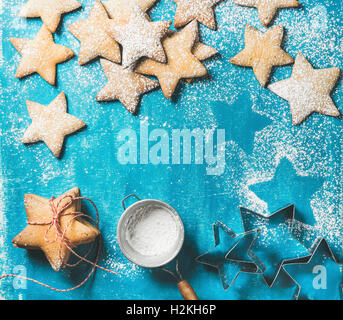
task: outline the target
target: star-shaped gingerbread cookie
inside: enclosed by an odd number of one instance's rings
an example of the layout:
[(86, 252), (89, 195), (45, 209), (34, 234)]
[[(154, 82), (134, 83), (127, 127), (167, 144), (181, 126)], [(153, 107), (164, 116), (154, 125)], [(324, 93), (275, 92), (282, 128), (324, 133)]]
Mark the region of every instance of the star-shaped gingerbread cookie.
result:
[(271, 91), (289, 102), (294, 126), (298, 125), (304, 121), (309, 116), (315, 112), (330, 116), (338, 117), (340, 113), (331, 98), (330, 94), (340, 76), (340, 69), (336, 67), (325, 69), (314, 69), (310, 63), (306, 59), (303, 55), (299, 53), (296, 58), (292, 73), (291, 78), (271, 84), (268, 87)]
[(163, 40), (163, 45), (167, 55), (167, 63), (165, 64), (157, 62), (151, 59), (146, 59), (139, 64), (135, 70), (140, 73), (155, 76), (158, 78), (164, 95), (167, 99), (170, 99), (175, 90), (178, 83), (181, 79), (186, 79), (190, 78), (201, 77), (207, 74), (207, 70), (192, 52), (193, 48), (198, 36), (198, 26), (196, 21), (193, 21), (179, 32), (173, 33)]
[(258, 9), (258, 13), (261, 23), (262, 21), (263, 26), (267, 26), (271, 21), (279, 8), (286, 8), (297, 7), (301, 4), (296, 0), (234, 0), (234, 3), (238, 5), (250, 7), (254, 7)]
[(159, 62), (166, 63), (166, 58), (162, 43), (162, 39), (166, 34), (171, 24), (171, 21), (160, 21), (152, 22), (146, 19), (142, 10), (137, 7), (134, 15), (131, 16), (128, 23), (123, 25), (118, 25), (111, 19), (108, 23), (107, 31), (115, 40), (121, 44), (123, 48), (122, 57), (122, 64), (124, 68), (132, 65), (142, 57), (147, 57), (155, 60)]
[(80, 65), (82, 65), (100, 56), (105, 58), (114, 62), (120, 63), (121, 57), (119, 45), (111, 36), (109, 36), (105, 30), (106, 26), (106, 21), (109, 19), (106, 11), (101, 2), (97, 0), (91, 10), (87, 20), (79, 21), (69, 25), (69, 30), (81, 43), (78, 61)]
[[(42, 250), (54, 270), (58, 271), (65, 266), (69, 259), (71, 253), (64, 240), (63, 243), (60, 235), (59, 236), (54, 226), (49, 227), (53, 218), (53, 214), (50, 206), (49, 199), (32, 194), (25, 194), (24, 201), (25, 208), (28, 220), (28, 224), (23, 231), (16, 236), (12, 241), (15, 247), (27, 249), (35, 249)], [(81, 217), (75, 218), (75, 212), (79, 212), (81, 208), (81, 199), (74, 199), (68, 207), (63, 212), (65, 215), (60, 216), (59, 221), (62, 233), (66, 229), (65, 237), (73, 246), (77, 246), (93, 242), (100, 233), (98, 229)], [(57, 210), (60, 210), (69, 203), (72, 198), (80, 197), (80, 191), (77, 187), (70, 190), (53, 200), (54, 207), (58, 206)], [(45, 223), (48, 225), (36, 225), (33, 223)]]
[(141, 95), (154, 89), (159, 86), (158, 82), (150, 79), (134, 72), (129, 68), (124, 68), (120, 65), (101, 59), (100, 61), (103, 69), (108, 80), (108, 82), (104, 88), (97, 94), (96, 101), (110, 101), (119, 100), (126, 108), (130, 113), (135, 114), (138, 106)]
[(29, 0), (21, 9), (17, 16), (21, 17), (34, 18), (40, 17), (50, 32), (54, 33), (58, 26), (62, 14), (75, 10), (81, 7), (81, 3), (75, 0)]
[(197, 42), (196, 42), (192, 50), (192, 52), (198, 60), (203, 61), (208, 59), (218, 54), (218, 51), (214, 48), (210, 46), (206, 45), (199, 41)]
[[(204, 61), (218, 54), (218, 51), (214, 48), (206, 45), (198, 41), (194, 46), (192, 50), (192, 52), (196, 58), (200, 61)], [(191, 83), (193, 79), (191, 78), (192, 79), (187, 79), (185, 80), (189, 83)]]
[(81, 120), (67, 113), (67, 101), (64, 93), (62, 91), (47, 107), (35, 102), (27, 101), (27, 108), (32, 122), (26, 131), (22, 139), (22, 143), (35, 143), (41, 141), (45, 142), (45, 143), (51, 151), (56, 157), (60, 156), (65, 136), (75, 132), (85, 126), (85, 123)]
[(140, 8), (145, 12), (149, 10), (156, 2), (158, 0), (136, 0)]
[[(149, 20), (149, 16), (146, 13), (150, 8), (157, 0), (108, 0), (110, 1), (102, 2), (108, 14), (112, 20), (111, 21), (113, 26), (118, 26), (126, 24), (136, 15), (141, 13), (139, 12), (142, 11), (145, 18)], [(137, 8), (140, 9), (137, 12)]]
[(282, 49), (281, 50), (281, 45), (283, 37), (283, 26), (276, 26), (270, 29), (265, 33), (261, 32), (248, 24), (247, 23), (245, 30), (245, 48), (229, 61), (233, 64), (246, 67), (252, 67), (256, 77), (262, 86), (265, 86), (268, 80), (273, 67), (276, 66), (281, 66), (290, 64), (294, 62), (293, 58)]
[(21, 78), (34, 73), (38, 73), (42, 78), (52, 85), (54, 85), (56, 80), (56, 65), (68, 60), (74, 56), (74, 54), (72, 50), (64, 46), (56, 44), (50, 31), (43, 25), (33, 40), (18, 38), (10, 38), (11, 43), (22, 56), (21, 60), (17, 69), (15, 76), (17, 78)]
[(216, 23), (215, 18), (214, 11), (213, 7), (222, 0), (172, 0), (177, 4), (177, 8), (175, 13), (174, 22), (174, 26), (177, 28), (184, 26), (193, 20), (197, 20), (198, 21), (209, 28), (215, 30), (216, 28)]

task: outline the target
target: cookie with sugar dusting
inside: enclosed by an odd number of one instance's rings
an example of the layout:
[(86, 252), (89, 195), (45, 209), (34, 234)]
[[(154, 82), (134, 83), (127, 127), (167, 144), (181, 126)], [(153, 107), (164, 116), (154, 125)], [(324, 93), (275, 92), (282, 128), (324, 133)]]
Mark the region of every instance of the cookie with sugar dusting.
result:
[(141, 9), (145, 12), (149, 10), (157, 1), (158, 0), (136, 0), (137, 2), (137, 3)]
[(177, 8), (175, 13), (174, 22), (174, 26), (177, 28), (184, 26), (193, 20), (197, 20), (198, 21), (209, 28), (215, 30), (216, 28), (216, 23), (215, 18), (214, 11), (213, 7), (222, 0), (172, 0), (177, 4)]
[(68, 60), (74, 56), (74, 54), (72, 50), (64, 46), (56, 44), (51, 33), (44, 24), (33, 40), (18, 38), (10, 38), (11, 43), (22, 56), (21, 60), (17, 69), (15, 76), (17, 78), (21, 78), (34, 73), (38, 73), (42, 78), (52, 85), (54, 85), (56, 80), (56, 65)]
[(214, 48), (210, 46), (206, 45), (199, 41), (194, 45), (192, 51), (194, 55), (198, 60), (203, 61), (208, 59), (218, 54), (218, 51)]
[(29, 0), (21, 9), (18, 14), (19, 17), (35, 18), (40, 17), (50, 32), (54, 33), (58, 27), (62, 14), (75, 10), (81, 7), (81, 3), (75, 0)]
[(152, 22), (147, 19), (146, 18), (142, 10), (137, 6), (133, 11), (128, 23), (119, 26), (115, 21), (109, 20), (107, 24), (107, 31), (115, 40), (121, 44), (123, 48), (122, 57), (122, 64), (124, 68), (131, 66), (143, 57), (147, 57), (162, 63), (166, 63), (166, 56), (162, 44), (162, 40), (166, 34), (171, 24), (171, 21), (160, 21)]
[(24, 134), (22, 141), (24, 143), (35, 143), (41, 141), (45, 143), (54, 155), (56, 157), (60, 156), (65, 136), (73, 133), (85, 126), (85, 123), (81, 120), (67, 113), (67, 101), (64, 92), (61, 92), (48, 106), (44, 106), (38, 103), (30, 101), (27, 101), (27, 108), (32, 122)]
[(96, 101), (110, 101), (119, 100), (131, 114), (136, 114), (141, 95), (150, 91), (158, 87), (159, 86), (158, 82), (150, 79), (134, 72), (129, 68), (123, 68), (122, 66), (103, 59), (100, 60), (103, 69), (108, 80), (108, 82), (104, 88), (97, 94)]
[(120, 49), (118, 43), (110, 36), (106, 33), (106, 22), (109, 19), (106, 11), (101, 2), (97, 0), (92, 8), (88, 17), (86, 20), (78, 21), (70, 25), (69, 26), (69, 30), (81, 43), (78, 61), (80, 65), (82, 65), (98, 57), (103, 57), (114, 62), (120, 63), (121, 59)]
[(110, 0), (102, 3), (111, 19), (113, 26), (118, 26), (123, 25), (129, 23), (131, 16), (136, 14), (138, 7), (142, 11), (145, 18), (149, 20), (149, 16), (145, 13), (155, 4), (156, 0)]
[[(194, 46), (192, 52), (196, 58), (200, 61), (204, 61), (211, 58), (212, 57), (216, 56), (218, 53), (218, 51), (214, 48), (206, 45), (198, 41)], [(193, 79), (191, 78), (192, 79), (187, 79), (185, 80), (189, 83), (191, 83)]]
[[(49, 202), (49, 199), (33, 194), (25, 194), (24, 201), (27, 218), (29, 223), (47, 223), (47, 225), (38, 225), (28, 224), (23, 231), (18, 234), (12, 241), (14, 247), (28, 249), (42, 250), (54, 270), (58, 271), (65, 266), (69, 259), (71, 253), (68, 247), (62, 240), (53, 226), (49, 228), (49, 224), (53, 218)], [(65, 236), (71, 242), (73, 246), (77, 246), (93, 242), (97, 238), (100, 233), (98, 229), (81, 217), (75, 218), (74, 212), (79, 212), (81, 208), (81, 199), (74, 199), (68, 207), (63, 211), (65, 215), (61, 216), (59, 221), (62, 231), (66, 230)], [(77, 187), (70, 190), (52, 201), (55, 206), (59, 204), (58, 209), (62, 208), (67, 205), (71, 198), (75, 198), (80, 197), (80, 191)]]
[(330, 94), (339, 78), (341, 72), (338, 67), (323, 69), (314, 69), (312, 66), (303, 55), (299, 53), (296, 58), (291, 77), (288, 79), (277, 82), (269, 85), (268, 88), (273, 92), (282, 98), (288, 101), (291, 109), (293, 124), (298, 125), (302, 123), (305, 119), (315, 112), (330, 116), (339, 117), (340, 113), (330, 96)]
[(238, 5), (249, 7), (254, 7), (258, 9), (258, 13), (261, 23), (262, 21), (263, 26), (267, 26), (272, 20), (276, 13), (278, 9), (283, 8), (287, 8), (296, 7), (300, 6), (300, 3), (296, 0), (234, 0), (234, 3)]
[(283, 26), (276, 26), (263, 33), (255, 28), (247, 24), (245, 30), (245, 48), (239, 53), (235, 57), (231, 58), (230, 62), (236, 65), (253, 68), (254, 74), (262, 86), (265, 86), (270, 76), (273, 66), (281, 66), (290, 64), (294, 62), (293, 58), (282, 49), (281, 47), (283, 36)]
[(185, 27), (179, 32), (173, 33), (165, 38), (163, 41), (163, 45), (167, 56), (167, 63), (165, 64), (157, 62), (151, 59), (145, 59), (136, 67), (135, 71), (139, 73), (145, 74), (158, 77), (164, 96), (169, 100), (172, 96), (178, 83), (182, 79), (201, 77), (206, 75), (207, 71), (203, 64), (196, 58), (192, 51), (198, 36), (198, 25), (196, 21), (193, 21)]

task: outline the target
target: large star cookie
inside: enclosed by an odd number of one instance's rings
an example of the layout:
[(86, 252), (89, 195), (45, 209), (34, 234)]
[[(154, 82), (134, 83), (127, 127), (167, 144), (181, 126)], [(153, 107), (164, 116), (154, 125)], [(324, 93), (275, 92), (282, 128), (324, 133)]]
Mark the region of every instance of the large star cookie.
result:
[(174, 26), (177, 28), (184, 26), (193, 20), (197, 20), (204, 25), (214, 30), (216, 29), (216, 23), (215, 19), (213, 6), (217, 4), (220, 0), (172, 0), (177, 4), (177, 8), (175, 13), (174, 22)]
[(174, 92), (179, 81), (184, 78), (184, 79), (197, 77), (201, 77), (207, 74), (207, 70), (192, 52), (193, 47), (198, 37), (198, 26), (196, 21), (193, 21), (184, 28), (180, 32), (174, 33), (164, 39), (163, 43), (167, 56), (167, 63), (165, 64), (157, 62), (151, 59), (147, 59), (143, 61), (137, 66), (136, 71), (140, 73), (155, 76), (158, 78), (164, 95), (168, 100)]
[[(12, 241), (15, 247), (29, 249), (37, 249), (42, 250), (54, 270), (58, 271), (65, 266), (69, 259), (71, 253), (65, 242), (61, 242), (61, 236), (58, 235), (54, 226), (51, 226), (49, 231), (49, 224), (53, 218), (53, 214), (51, 210), (49, 200), (45, 198), (32, 194), (25, 194), (24, 200), (25, 208), (28, 220), (28, 224), (23, 231), (16, 236)], [(65, 235), (68, 241), (74, 246), (90, 243), (94, 241), (100, 233), (98, 229), (85, 220), (79, 217), (71, 221), (75, 216), (74, 212), (79, 212), (81, 208), (81, 199), (76, 199), (63, 211), (66, 215), (60, 217), (59, 221), (62, 233), (66, 229)], [(71, 198), (80, 197), (80, 190), (76, 187), (63, 194), (63, 195), (53, 200), (55, 207), (61, 201), (57, 209), (60, 209), (67, 205)], [(47, 225), (34, 225), (34, 223), (47, 223)], [(63, 197), (70, 196), (66, 198)]]
[(46, 107), (38, 103), (30, 101), (27, 101), (27, 106), (30, 117), (32, 119), (32, 123), (26, 131), (22, 139), (22, 143), (33, 143), (41, 141), (44, 141), (47, 146), (56, 157), (60, 156), (65, 136), (75, 132), (85, 126), (85, 123), (81, 120), (67, 113), (67, 101), (64, 93), (62, 92)]
[(108, 24), (107, 32), (117, 41), (123, 46), (122, 60), (122, 64), (124, 68), (132, 65), (142, 57), (147, 57), (155, 60), (159, 62), (166, 63), (166, 58), (165, 53), (161, 42), (163, 37), (165, 36), (171, 24), (171, 21), (161, 21), (151, 22), (146, 19), (142, 10), (138, 7), (136, 7), (135, 12), (130, 18), (128, 23), (123, 25), (118, 25), (114, 22), (110, 20)]
[(271, 21), (279, 8), (286, 8), (297, 7), (301, 4), (296, 0), (234, 0), (235, 4), (243, 6), (254, 7), (258, 9), (258, 14), (261, 21), (264, 26), (267, 26)]
[(265, 33), (263, 33), (251, 26), (247, 24), (245, 30), (245, 48), (239, 53), (235, 57), (231, 58), (230, 62), (236, 65), (248, 67), (252, 67), (256, 77), (262, 86), (265, 86), (268, 80), (273, 66), (281, 66), (293, 63), (293, 58), (283, 50), (281, 49), (281, 45), (283, 37), (283, 26), (276, 26), (270, 29)]
[(56, 80), (56, 64), (58, 64), (68, 60), (74, 56), (74, 54), (72, 50), (64, 46), (56, 44), (50, 31), (43, 25), (33, 40), (18, 38), (9, 38), (12, 44), (22, 56), (21, 60), (17, 69), (15, 77), (21, 78), (36, 72), (45, 80), (52, 85), (54, 85)]
[(17, 16), (24, 17), (33, 18), (40, 17), (48, 29), (53, 33), (55, 32), (57, 28), (62, 14), (69, 12), (81, 7), (81, 3), (75, 0), (29, 0), (21, 9)]
[(101, 64), (107, 78), (108, 82), (102, 90), (97, 94), (96, 99), (98, 101), (110, 101), (119, 100), (126, 108), (130, 113), (135, 114), (138, 106), (141, 95), (154, 89), (159, 86), (158, 82), (150, 79), (134, 72), (129, 68), (124, 68), (117, 64), (101, 59)]
[(289, 102), (294, 125), (298, 125), (304, 121), (308, 116), (315, 112), (325, 115), (338, 117), (340, 113), (336, 107), (330, 96), (330, 94), (340, 76), (340, 70), (338, 67), (316, 70), (312, 66), (300, 52), (296, 58), (291, 78), (274, 83), (269, 85), (268, 88), (273, 92)]
[(121, 58), (119, 45), (112, 37), (108, 35), (105, 29), (106, 22), (108, 18), (107, 12), (99, 0), (97, 0), (91, 10), (87, 20), (79, 21), (69, 25), (69, 30), (81, 43), (78, 61), (79, 61), (80, 66), (100, 56), (115, 62), (120, 63)]

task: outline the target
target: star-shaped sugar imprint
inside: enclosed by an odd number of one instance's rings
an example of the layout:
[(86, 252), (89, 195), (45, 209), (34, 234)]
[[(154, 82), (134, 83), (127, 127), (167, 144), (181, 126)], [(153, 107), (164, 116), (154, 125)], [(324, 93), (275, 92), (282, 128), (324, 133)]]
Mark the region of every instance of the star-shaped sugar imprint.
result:
[(64, 93), (62, 91), (48, 106), (44, 106), (38, 103), (30, 101), (27, 101), (27, 108), (32, 122), (24, 134), (22, 141), (24, 143), (35, 143), (41, 141), (45, 143), (54, 155), (56, 157), (60, 157), (65, 136), (77, 131), (86, 125), (83, 121), (67, 113), (67, 101)]
[(340, 69), (336, 67), (324, 69), (314, 69), (304, 56), (300, 52), (296, 58), (291, 77), (288, 79), (277, 82), (269, 85), (268, 88), (273, 92), (282, 98), (288, 101), (291, 109), (293, 124), (298, 125), (302, 123), (305, 119), (315, 112), (330, 116), (339, 117), (340, 113), (335, 104), (330, 96), (330, 94), (334, 87), (340, 76)]
[(247, 23), (245, 30), (245, 48), (239, 53), (235, 57), (231, 58), (230, 62), (236, 65), (253, 68), (254, 74), (262, 86), (265, 86), (270, 76), (273, 66), (281, 66), (290, 64), (294, 62), (293, 58), (282, 49), (281, 47), (283, 36), (283, 26), (276, 26), (263, 33)]
[(52, 85), (54, 85), (56, 80), (56, 65), (68, 60), (74, 56), (74, 54), (72, 50), (64, 46), (55, 43), (51, 32), (43, 25), (33, 40), (18, 38), (10, 38), (11, 43), (22, 56), (15, 75), (16, 78), (21, 78), (34, 73), (38, 73), (42, 78)]
[(324, 300), (341, 300), (343, 296), (341, 287), (342, 283), (342, 276), (341, 265), (338, 264), (332, 252), (325, 239), (323, 237), (317, 244), (310, 258), (293, 265), (287, 265), (283, 267), (288, 274), (297, 282), (300, 288), (299, 299)]
[[(254, 103), (249, 95), (244, 91), (242, 91), (237, 94), (236, 100), (229, 104), (225, 102), (216, 102), (215, 106), (213, 107), (218, 119), (218, 127), (225, 127), (228, 133), (227, 136), (228, 140), (233, 141), (247, 154), (251, 154), (253, 152), (255, 139), (256, 134), (272, 123), (272, 121), (261, 114), (256, 112), (252, 106)], [(228, 122), (227, 120), (233, 113), (235, 114), (235, 121)], [(252, 123), (254, 124), (252, 129)]]
[(243, 207), (240, 208), (243, 225), (245, 232), (256, 230), (260, 231), (255, 242), (251, 248), (250, 253), (256, 257), (255, 262), (259, 268), (263, 271), (262, 275), (268, 286), (272, 287), (274, 282), (278, 275), (283, 265), (291, 263), (300, 258), (305, 258), (310, 256), (310, 252), (298, 241), (292, 235), (294, 216), (294, 206), (290, 205), (278, 211), (267, 217)]
[[(213, 230), (215, 242), (215, 246), (211, 249), (196, 258), (196, 261), (200, 263), (217, 269), (219, 275), (224, 289), (228, 289), (234, 282), (240, 272), (256, 272), (257, 268), (255, 264), (248, 255), (244, 255), (248, 250), (255, 238), (256, 238), (257, 232), (251, 232), (248, 234), (244, 234), (238, 235), (221, 222), (218, 222), (213, 225)], [(226, 258), (232, 254), (233, 259), (229, 260)], [(245, 244), (243, 246), (243, 239)], [(249, 241), (245, 241), (249, 239)]]
[(263, 26), (267, 26), (272, 20), (276, 13), (278, 9), (283, 8), (288, 8), (297, 7), (301, 4), (296, 0), (234, 0), (234, 3), (238, 5), (250, 7), (254, 7), (258, 9), (258, 13), (261, 23), (262, 21)]
[(118, 26), (116, 23), (109, 20), (107, 30), (108, 34), (112, 36), (115, 40), (121, 44), (123, 48), (122, 57), (122, 64), (124, 68), (131, 66), (143, 57), (147, 57), (162, 63), (166, 63), (166, 56), (162, 44), (162, 39), (166, 34), (171, 24), (171, 21), (160, 21), (152, 22), (146, 19), (142, 10), (137, 7), (136, 9), (136, 13), (131, 16), (128, 23)]
[(78, 21), (68, 26), (70, 31), (81, 43), (78, 61), (79, 61), (80, 66), (100, 56), (105, 58), (114, 62), (120, 63), (121, 59), (120, 49), (118, 43), (110, 36), (106, 33), (106, 21), (109, 19), (106, 11), (101, 2), (97, 0), (92, 8), (88, 17), (86, 20)]
[[(100, 233), (98, 229), (83, 218), (79, 217), (75, 218), (76, 213), (80, 211), (81, 207), (81, 200), (75, 198), (80, 197), (80, 190), (76, 187), (51, 201), (58, 211), (67, 206), (63, 211), (63, 215), (59, 216), (59, 223), (61, 228), (61, 232), (65, 231), (65, 238), (62, 242), (62, 238), (58, 233), (54, 226), (49, 225), (53, 218), (53, 213), (49, 199), (33, 194), (25, 194), (24, 200), (25, 208), (28, 220), (28, 224), (23, 231), (18, 234), (12, 241), (15, 247), (27, 249), (37, 249), (42, 250), (54, 270), (58, 271), (65, 266), (69, 259), (71, 253), (66, 240), (74, 247), (84, 244), (90, 243), (94, 241)], [(41, 224), (46, 223), (46, 225)]]
[(171, 98), (175, 90), (177, 85), (181, 79), (185, 79), (205, 76), (207, 74), (207, 70), (192, 52), (194, 45), (198, 38), (198, 26), (196, 21), (193, 21), (179, 32), (172, 34), (163, 40), (163, 46), (167, 55), (167, 63), (163, 64), (150, 59), (145, 59), (139, 64), (135, 70), (140, 73), (155, 76), (158, 78), (164, 95), (167, 99)]
[(300, 175), (297, 173), (293, 165), (287, 158), (283, 158), (276, 169), (273, 177), (265, 181), (249, 186), (249, 189), (255, 193), (258, 197), (266, 202), (268, 206), (268, 211), (272, 212), (284, 205), (288, 203), (291, 203), (295, 205), (297, 211), (304, 217), (312, 217), (313, 213), (312, 214), (311, 201), (313, 196), (322, 186), (324, 181), (322, 179), (315, 177)]
[(177, 28), (184, 26), (193, 20), (197, 20), (198, 21), (209, 28), (215, 30), (216, 26), (215, 16), (213, 7), (222, 0), (172, 0), (177, 4), (177, 8), (175, 13), (174, 22), (174, 26)]
[(98, 101), (110, 101), (119, 100), (127, 109), (130, 113), (135, 114), (138, 106), (141, 95), (154, 89), (159, 86), (158, 82), (143, 76), (134, 72), (129, 68), (124, 68), (120, 65), (111, 62), (104, 59), (100, 60), (103, 69), (108, 80), (108, 82), (102, 90), (97, 94), (96, 99)]
[(81, 3), (75, 0), (29, 0), (21, 9), (18, 14), (19, 17), (23, 17), (32, 18), (40, 17), (50, 32), (54, 33), (58, 27), (62, 14), (75, 10), (81, 7)]

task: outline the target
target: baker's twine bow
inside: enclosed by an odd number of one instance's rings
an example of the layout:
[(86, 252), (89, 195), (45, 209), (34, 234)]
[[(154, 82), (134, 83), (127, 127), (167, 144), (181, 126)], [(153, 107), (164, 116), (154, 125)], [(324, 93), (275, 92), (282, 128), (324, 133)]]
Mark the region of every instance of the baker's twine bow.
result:
[[(50, 222), (33, 222), (27, 221), (27, 224), (32, 225), (37, 225), (42, 226), (47, 225), (48, 227), (44, 235), (44, 240), (49, 243), (54, 243), (60, 239), (59, 252), (59, 257), (62, 262), (62, 267), (75, 267), (83, 261), (88, 263), (93, 266), (91, 270), (88, 274), (79, 284), (71, 288), (65, 289), (59, 289), (46, 284), (32, 278), (22, 276), (13, 274), (7, 274), (0, 276), (0, 280), (8, 277), (12, 277), (30, 281), (55, 291), (60, 292), (66, 292), (74, 290), (85, 284), (94, 272), (96, 267), (113, 274), (117, 274), (117, 272), (98, 265), (98, 262), (100, 250), (100, 234), (98, 237), (98, 246), (94, 262), (87, 259), (87, 258), (93, 247), (94, 241), (90, 246), (88, 250), (84, 256), (81, 256), (72, 249), (76, 246), (67, 238), (66, 234), (72, 223), (76, 219), (80, 217), (85, 217), (91, 220), (99, 230), (99, 215), (98, 210), (95, 204), (91, 199), (84, 197), (72, 197), (70, 194), (63, 197), (55, 204), (56, 197), (52, 197), (49, 201), (49, 205), (52, 213), (52, 218)], [(96, 212), (96, 220), (89, 216), (80, 212), (64, 212), (75, 200), (87, 200), (92, 204)], [(75, 263), (71, 264), (64, 262), (61, 253), (63, 245), (67, 247), (73, 255), (75, 255), (78, 259)], [(68, 220), (68, 222), (63, 230), (60, 223), (61, 216), (73, 215), (71, 219)], [(48, 234), (52, 227), (55, 229), (55, 238), (52, 240), (48, 239)], [(63, 205), (63, 207), (59, 209), (61, 202), (66, 199), (70, 199)]]

